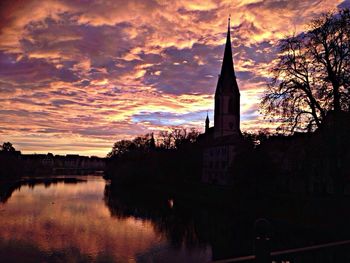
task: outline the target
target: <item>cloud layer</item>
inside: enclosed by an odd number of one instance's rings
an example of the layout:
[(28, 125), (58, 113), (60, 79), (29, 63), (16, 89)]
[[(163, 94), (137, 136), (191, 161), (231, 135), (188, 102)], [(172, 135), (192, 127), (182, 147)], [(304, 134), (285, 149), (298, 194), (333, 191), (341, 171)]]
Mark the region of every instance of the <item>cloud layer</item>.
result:
[(75, 152), (83, 154), (104, 156), (116, 140), (163, 129), (173, 125), (202, 128), (208, 110), (212, 121), (213, 97), (223, 53), (228, 15), (231, 14), (234, 61), (241, 94), (242, 129), (247, 130), (268, 126), (258, 114), (259, 100), (269, 74), (269, 68), (276, 55), (275, 43), (285, 36), (305, 30), (309, 21), (323, 12), (350, 5), (348, 1), (308, 0), (289, 1), (285, 0), (169, 1), (156, 0), (140, 1), (136, 0), (128, 1), (72, 1), (40, 0), (17, 1), (1, 1), (0, 13), (0, 141), (10, 141), (23, 152), (50, 152), (58, 153)]

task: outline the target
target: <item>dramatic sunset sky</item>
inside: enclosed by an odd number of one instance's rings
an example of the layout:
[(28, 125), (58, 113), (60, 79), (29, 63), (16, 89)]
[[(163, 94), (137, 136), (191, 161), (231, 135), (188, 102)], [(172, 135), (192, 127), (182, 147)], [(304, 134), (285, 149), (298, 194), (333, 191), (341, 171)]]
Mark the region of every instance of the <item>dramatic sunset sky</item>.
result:
[(323, 12), (349, 6), (350, 1), (332, 0), (228, 0), (222, 1), (196, 0), (192, 1), (134, 0), (59, 1), (51, 0), (0, 0), (0, 142), (9, 141), (24, 153), (72, 153), (105, 156), (116, 140), (165, 129), (171, 126), (197, 127), (202, 130), (207, 110), (213, 125), (213, 97), (223, 54), (228, 15), (231, 14), (231, 29), (235, 67), (241, 94), (241, 130), (260, 129), (268, 125), (259, 114), (259, 101), (267, 79), (269, 70), (276, 56), (276, 42), (289, 34), (303, 32), (312, 18), (316, 18)]

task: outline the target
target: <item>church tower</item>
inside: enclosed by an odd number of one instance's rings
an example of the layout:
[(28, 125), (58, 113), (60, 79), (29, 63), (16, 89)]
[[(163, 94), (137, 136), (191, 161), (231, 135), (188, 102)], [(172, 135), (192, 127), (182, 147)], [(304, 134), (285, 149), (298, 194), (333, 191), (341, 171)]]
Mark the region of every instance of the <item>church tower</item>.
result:
[(240, 135), (240, 94), (236, 79), (233, 62), (232, 53), (230, 33), (230, 19), (229, 17), (228, 25), (228, 29), (226, 42), (221, 72), (218, 79), (215, 95), (214, 123), (214, 138), (230, 135)]
[(205, 133), (208, 133), (209, 131), (209, 125), (210, 123), (208, 114), (207, 112), (207, 116), (205, 122)]

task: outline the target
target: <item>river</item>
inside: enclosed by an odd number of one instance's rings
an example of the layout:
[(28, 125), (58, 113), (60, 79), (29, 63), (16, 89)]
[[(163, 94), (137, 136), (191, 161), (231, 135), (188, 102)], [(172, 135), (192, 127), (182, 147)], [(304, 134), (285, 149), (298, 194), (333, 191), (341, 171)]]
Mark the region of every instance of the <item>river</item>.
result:
[[(0, 262), (63, 262), (175, 262), (208, 262), (215, 260), (252, 254), (254, 250), (254, 233), (253, 226), (258, 214), (253, 211), (258, 211), (257, 206), (247, 207), (250, 212), (244, 215), (232, 207), (210, 206), (184, 200), (177, 200), (164, 195), (156, 194), (146, 190), (139, 194), (125, 189), (116, 190), (111, 184), (100, 176), (75, 176), (44, 179), (36, 179), (17, 184), (9, 188), (0, 187)], [(299, 247), (341, 239), (345, 239), (348, 235), (343, 227), (337, 232), (330, 229), (288, 223), (288, 220), (280, 219), (269, 219), (273, 227), (271, 247), (274, 250)], [(331, 259), (321, 262), (347, 262), (350, 257), (348, 248), (339, 250), (331, 253), (327, 250), (298, 257), (290, 262), (320, 262), (319, 257)], [(282, 203), (287, 212), (291, 209)], [(290, 217), (295, 212), (289, 212)]]
[(74, 183), (60, 182), (48, 185), (42, 184), (22, 186), (14, 191), (5, 203), (0, 203), (0, 262), (7, 262), (207, 262), (211, 257), (211, 250), (207, 247), (187, 249), (183, 246), (173, 246), (160, 231), (156, 231), (152, 221), (133, 216), (120, 217), (111, 215), (110, 209), (106, 204), (104, 195), (106, 185), (106, 181), (100, 177), (94, 176), (78, 177), (87, 181)]

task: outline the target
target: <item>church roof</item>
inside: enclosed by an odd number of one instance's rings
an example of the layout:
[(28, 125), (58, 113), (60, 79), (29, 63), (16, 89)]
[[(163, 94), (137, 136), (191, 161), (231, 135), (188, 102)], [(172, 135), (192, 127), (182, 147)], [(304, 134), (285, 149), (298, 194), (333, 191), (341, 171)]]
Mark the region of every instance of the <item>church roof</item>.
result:
[(226, 41), (224, 54), (222, 66), (221, 71), (217, 85), (216, 93), (232, 93), (232, 91), (240, 93), (239, 92), (239, 91), (235, 75), (234, 66), (232, 55), (231, 39), (230, 34), (230, 17), (228, 23), (228, 28)]
[(222, 66), (221, 71), (221, 75), (224, 75), (225, 73), (229, 73), (234, 75), (234, 69), (232, 55), (231, 39), (230, 34), (230, 20), (229, 18), (227, 36), (226, 41), (224, 54)]

